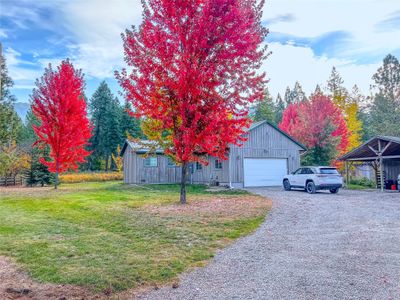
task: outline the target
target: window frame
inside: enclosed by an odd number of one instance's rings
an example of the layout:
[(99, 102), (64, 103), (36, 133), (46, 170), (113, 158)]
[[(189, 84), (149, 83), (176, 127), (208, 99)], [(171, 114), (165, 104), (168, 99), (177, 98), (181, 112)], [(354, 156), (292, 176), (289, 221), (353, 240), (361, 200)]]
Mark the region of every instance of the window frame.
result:
[(214, 164), (214, 169), (218, 170), (222, 170), (223, 168), (222, 161), (218, 159), (215, 159)]
[(173, 158), (167, 157), (167, 166), (170, 167), (177, 167), (177, 164), (171, 159)]
[(197, 162), (196, 163), (195, 170), (198, 171), (203, 170), (203, 165), (201, 163)]
[[(144, 161), (143, 163), (144, 167), (149, 168), (153, 168), (158, 167), (158, 157), (156, 156), (149, 156), (145, 158), (144, 157)], [(152, 158), (154, 162), (154, 158), (155, 160), (155, 165), (153, 165), (151, 164)], [(147, 163), (148, 162), (150, 163)]]

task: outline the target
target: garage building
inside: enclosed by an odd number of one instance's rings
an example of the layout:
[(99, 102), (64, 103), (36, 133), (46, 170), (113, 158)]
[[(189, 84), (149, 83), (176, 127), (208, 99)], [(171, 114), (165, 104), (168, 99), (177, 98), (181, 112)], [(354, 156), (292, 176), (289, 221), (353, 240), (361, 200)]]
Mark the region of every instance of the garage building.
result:
[[(214, 157), (208, 157), (208, 165), (192, 164), (189, 169), (190, 175), (188, 180), (192, 183), (212, 184), (224, 185), (236, 188), (262, 186), (281, 186), (284, 175), (294, 171), (300, 166), (300, 155), (307, 149), (301, 144), (272, 124), (267, 121), (254, 122), (248, 130), (247, 141), (240, 147), (232, 145), (229, 150), (228, 160), (221, 161)], [(181, 168), (175, 165), (171, 159), (163, 154), (162, 149), (158, 149), (151, 156), (143, 157), (149, 150), (131, 141), (126, 141), (121, 152), (124, 162), (124, 182), (130, 184), (176, 183), (181, 181)]]

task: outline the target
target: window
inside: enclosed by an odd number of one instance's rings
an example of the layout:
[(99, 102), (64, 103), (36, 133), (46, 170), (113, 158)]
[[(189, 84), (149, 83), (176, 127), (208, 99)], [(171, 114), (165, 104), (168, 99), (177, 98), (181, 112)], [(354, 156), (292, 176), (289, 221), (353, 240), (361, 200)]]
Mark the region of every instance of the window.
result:
[(197, 162), (196, 163), (196, 170), (202, 170), (202, 166), (203, 167), (201, 163)]
[(168, 161), (167, 165), (170, 167), (175, 167), (176, 165), (176, 163), (169, 157), (168, 156)]
[(217, 158), (215, 161), (215, 169), (222, 169), (222, 161), (218, 160)]
[(306, 175), (310, 174), (314, 174), (314, 172), (309, 168), (303, 168), (302, 172), (301, 173), (301, 174)]
[(156, 156), (153, 156), (145, 158), (144, 162), (144, 166), (147, 167), (157, 167), (158, 163), (157, 157)]
[(302, 173), (303, 168), (300, 168), (298, 169), (292, 174), (297, 175), (298, 175)]
[(332, 168), (320, 168), (320, 174), (326, 174), (337, 175), (339, 174), (337, 170), (338, 169)]

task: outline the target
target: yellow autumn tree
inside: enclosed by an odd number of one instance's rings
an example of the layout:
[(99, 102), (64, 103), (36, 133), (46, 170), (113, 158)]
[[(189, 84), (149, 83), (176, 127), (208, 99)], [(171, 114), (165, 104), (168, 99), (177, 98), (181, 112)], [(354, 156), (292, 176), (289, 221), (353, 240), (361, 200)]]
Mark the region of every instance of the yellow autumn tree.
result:
[(351, 97), (343, 85), (343, 80), (335, 68), (333, 68), (329, 79), (327, 85), (330, 92), (333, 101), (342, 112), (344, 118), (349, 132), (349, 143), (346, 152), (347, 152), (357, 147), (361, 144), (362, 140), (362, 123), (358, 116), (359, 109), (358, 100), (359, 95), (355, 95), (358, 93), (358, 89), (355, 85), (352, 92), (353, 94)]
[(123, 159), (120, 155), (121, 151), (120, 145), (117, 146), (116, 154), (112, 153), (111, 155), (115, 165), (118, 172), (121, 172), (123, 168)]
[(28, 155), (18, 147), (15, 141), (12, 141), (10, 144), (0, 148), (0, 177), (13, 177), (25, 170), (29, 169), (30, 165), (30, 159)]
[(349, 140), (347, 151), (351, 150), (359, 146), (361, 142), (362, 122), (359, 120), (358, 115), (359, 107), (357, 103), (355, 102), (351, 102), (346, 105), (345, 112), (345, 118), (347, 125), (347, 127), (350, 133), (348, 140)]

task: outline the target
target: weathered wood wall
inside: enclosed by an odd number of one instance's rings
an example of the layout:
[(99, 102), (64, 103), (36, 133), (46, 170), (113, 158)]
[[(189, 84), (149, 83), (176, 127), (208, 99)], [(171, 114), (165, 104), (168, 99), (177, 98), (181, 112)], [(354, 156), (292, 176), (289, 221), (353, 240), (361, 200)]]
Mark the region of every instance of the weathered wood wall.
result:
[(242, 147), (232, 146), (230, 154), (231, 180), (233, 186), (238, 187), (243, 187), (244, 177), (243, 164), (244, 158), (286, 158), (288, 161), (288, 173), (295, 171), (300, 165), (300, 152), (302, 148), (277, 130), (268, 124), (263, 124), (250, 131), (247, 137), (248, 139)]
[(180, 182), (181, 176), (181, 168), (177, 166), (168, 166), (168, 157), (160, 154), (156, 154), (157, 160), (157, 166), (154, 167), (144, 166), (144, 162), (145, 158), (140, 154), (136, 153), (128, 146), (124, 154), (124, 182), (127, 183), (143, 184), (160, 183), (171, 183)]

